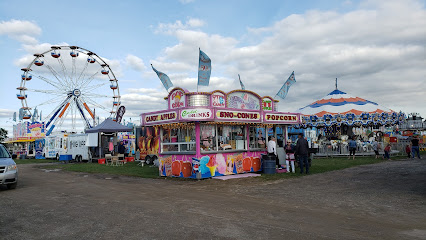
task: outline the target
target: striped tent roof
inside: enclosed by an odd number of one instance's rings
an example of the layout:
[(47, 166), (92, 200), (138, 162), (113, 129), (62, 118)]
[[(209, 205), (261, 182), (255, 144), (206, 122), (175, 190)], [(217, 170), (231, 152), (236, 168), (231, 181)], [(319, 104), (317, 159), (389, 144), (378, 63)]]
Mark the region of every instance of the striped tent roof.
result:
[(366, 100), (362, 98), (352, 96), (346, 93), (336, 89), (321, 99), (314, 102), (296, 111), (304, 115), (314, 115), (320, 117), (324, 116), (326, 114), (332, 114), (330, 115), (353, 113), (359, 115), (365, 112), (372, 113), (384, 113), (382, 112), (392, 113), (393, 111), (374, 102)]

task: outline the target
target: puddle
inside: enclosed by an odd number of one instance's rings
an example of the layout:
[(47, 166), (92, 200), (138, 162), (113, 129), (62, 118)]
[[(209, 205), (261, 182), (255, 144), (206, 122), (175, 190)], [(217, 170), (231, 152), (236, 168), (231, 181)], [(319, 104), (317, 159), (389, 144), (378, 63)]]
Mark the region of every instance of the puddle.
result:
[(42, 171), (47, 172), (57, 172), (63, 170), (61, 169), (41, 169)]

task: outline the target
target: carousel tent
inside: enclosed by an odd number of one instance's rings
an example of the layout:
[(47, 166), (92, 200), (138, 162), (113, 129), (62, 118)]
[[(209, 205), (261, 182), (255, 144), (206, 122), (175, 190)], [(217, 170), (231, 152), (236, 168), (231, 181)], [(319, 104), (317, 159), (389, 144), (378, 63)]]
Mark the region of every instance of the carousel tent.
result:
[(352, 96), (346, 93), (336, 89), (321, 99), (316, 101), (309, 105), (302, 108), (297, 111), (305, 115), (315, 115), (321, 117), (327, 114), (335, 115), (336, 114), (342, 114), (353, 113), (359, 115), (366, 112), (371, 114), (376, 113), (384, 113), (382, 112), (392, 113), (393, 111), (374, 102), (366, 100), (362, 98)]
[(355, 97), (337, 89), (337, 88), (321, 99), (314, 102), (296, 111), (302, 114), (302, 124), (299, 126), (303, 128), (310, 127), (319, 127), (337, 125), (357, 126), (380, 125), (392, 125), (404, 120), (406, 116), (402, 113), (397, 113), (388, 108), (371, 101), (359, 97)]

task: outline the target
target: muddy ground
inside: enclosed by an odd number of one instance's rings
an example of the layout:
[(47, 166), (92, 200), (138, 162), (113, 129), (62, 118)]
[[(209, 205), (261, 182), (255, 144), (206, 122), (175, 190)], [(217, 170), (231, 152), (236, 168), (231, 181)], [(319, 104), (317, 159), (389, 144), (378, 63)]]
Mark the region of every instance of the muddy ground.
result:
[(257, 178), (246, 178), (223, 181), (213, 179), (198, 181), (179, 181), (171, 179), (150, 179), (44, 170), (38, 165), (19, 165), (20, 177), (17, 189), (13, 190), (0, 189), (0, 239), (7, 239), (426, 239), (426, 160), (385, 161), (378, 164), (361, 166), (322, 174), (309, 175), (298, 178), (268, 181)]

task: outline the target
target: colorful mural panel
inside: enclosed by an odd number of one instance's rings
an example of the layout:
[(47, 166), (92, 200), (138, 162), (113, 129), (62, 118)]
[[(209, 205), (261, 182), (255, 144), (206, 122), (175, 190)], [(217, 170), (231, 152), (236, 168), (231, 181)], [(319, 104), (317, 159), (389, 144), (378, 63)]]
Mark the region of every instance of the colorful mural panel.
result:
[(233, 153), (227, 153), (207, 154), (198, 159), (194, 156), (186, 155), (160, 156), (159, 161), (159, 171), (161, 176), (191, 178), (208, 178), (212, 177), (261, 171), (262, 167), (261, 154), (265, 154), (267, 152), (244, 152), (239, 154)]
[(245, 92), (234, 92), (229, 94), (228, 93), (227, 100), (228, 108), (242, 109), (255, 110), (260, 110), (260, 102), (258, 97), (253, 94)]

